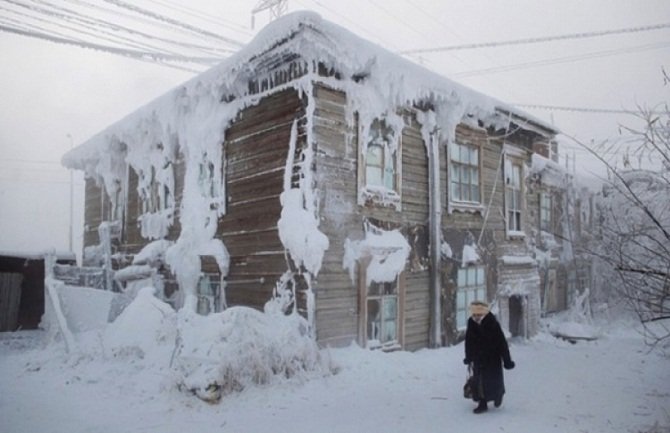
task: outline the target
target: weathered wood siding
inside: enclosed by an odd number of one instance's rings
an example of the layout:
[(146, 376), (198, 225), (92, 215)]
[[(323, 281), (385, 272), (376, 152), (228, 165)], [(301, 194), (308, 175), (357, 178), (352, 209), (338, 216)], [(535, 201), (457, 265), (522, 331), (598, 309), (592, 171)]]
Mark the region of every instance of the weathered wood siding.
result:
[[(227, 207), (226, 213), (219, 221), (217, 236), (222, 239), (230, 255), (230, 269), (227, 277), (226, 298), (229, 306), (243, 305), (261, 309), (270, 298), (276, 283), (282, 274), (289, 269), (283, 246), (280, 241), (277, 226), (281, 213), (280, 195), (283, 190), (283, 181), (292, 125), (297, 118), (304, 124), (304, 105), (296, 90), (288, 89), (274, 94), (263, 99), (259, 104), (243, 110), (225, 133), (224, 154), (227, 158), (226, 179)], [(301, 144), (306, 142), (302, 131), (296, 151), (296, 164), (300, 163)]]
[[(346, 95), (341, 92), (317, 85), (314, 92), (315, 104), (313, 123), (314, 140), (317, 144), (316, 164), (317, 170), (317, 188), (321, 193), (320, 230), (330, 239), (330, 247), (326, 252), (316, 288), (316, 315), (318, 338), (321, 344), (345, 344), (359, 340), (359, 327), (361, 316), (357, 275), (352, 279), (347, 270), (343, 269), (344, 244), (347, 239), (358, 240), (364, 238), (363, 223), (366, 218), (384, 222), (400, 228), (406, 238), (415, 226), (426, 226), (428, 217), (428, 168), (426, 152), (418, 123), (409, 113), (402, 136), (402, 212), (387, 208), (357, 205), (358, 181), (357, 177), (358, 145), (356, 133), (347, 126), (345, 117)], [(400, 340), (404, 348), (409, 350), (426, 347), (428, 343), (429, 313), (428, 271), (418, 265), (415, 269), (407, 269), (401, 281), (403, 286), (399, 295), (402, 321)]]
[(315, 158), (317, 187), (320, 192), (320, 213), (321, 219), (319, 228), (330, 240), (329, 248), (325, 253), (315, 290), (317, 339), (323, 345), (344, 345), (358, 340), (358, 326), (360, 315), (358, 300), (358, 276), (354, 275), (353, 280), (343, 266), (345, 239), (361, 239), (363, 235), (363, 227), (360, 215), (357, 210), (357, 147), (351, 136), (347, 137), (351, 132), (347, 126), (345, 118), (346, 97), (344, 93), (321, 86), (316, 86), (314, 93), (313, 138), (317, 145)]

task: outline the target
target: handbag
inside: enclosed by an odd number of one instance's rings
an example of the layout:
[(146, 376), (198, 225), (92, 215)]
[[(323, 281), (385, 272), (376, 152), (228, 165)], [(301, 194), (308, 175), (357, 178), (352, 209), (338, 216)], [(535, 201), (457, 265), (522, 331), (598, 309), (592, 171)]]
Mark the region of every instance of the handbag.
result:
[(468, 374), (466, 378), (466, 381), (463, 388), (463, 392), (464, 398), (468, 399), (479, 400), (478, 383), (478, 378), (473, 372), (473, 368), (471, 363), (468, 367)]

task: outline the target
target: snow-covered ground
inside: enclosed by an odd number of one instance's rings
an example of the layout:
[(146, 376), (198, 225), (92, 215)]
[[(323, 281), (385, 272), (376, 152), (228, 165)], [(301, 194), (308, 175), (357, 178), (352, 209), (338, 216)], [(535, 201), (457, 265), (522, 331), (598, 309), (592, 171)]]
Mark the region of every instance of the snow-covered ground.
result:
[(353, 347), (320, 351), (322, 357), (335, 374), (318, 371), (275, 380), (265, 385), (247, 386), (243, 391), (225, 395), (219, 403), (209, 404), (177, 388), (174, 370), (169, 369), (170, 352), (158, 348), (156, 353), (127, 353), (115, 356), (91, 349), (96, 343), (84, 343), (81, 335), (77, 351), (67, 355), (62, 340), (49, 338), (43, 330), (0, 334), (0, 431), (9, 433), (150, 432), (294, 432), (478, 432), (670, 432), (670, 357), (647, 347), (629, 323), (620, 322), (606, 326), (596, 341), (583, 341), (573, 344), (550, 336), (548, 329), (529, 341), (511, 340), (511, 351), (517, 368), (506, 372), (507, 392), (502, 407), (481, 415), (472, 414), (473, 403), (461, 397), (465, 373), (462, 344), (443, 349), (385, 353)]

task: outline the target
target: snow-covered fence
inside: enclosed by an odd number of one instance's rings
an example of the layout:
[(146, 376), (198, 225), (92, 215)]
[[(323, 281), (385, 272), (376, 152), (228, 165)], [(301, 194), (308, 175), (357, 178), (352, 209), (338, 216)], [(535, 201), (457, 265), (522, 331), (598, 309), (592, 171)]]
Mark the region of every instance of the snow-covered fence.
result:
[(106, 289), (111, 290), (111, 288), (106, 287), (106, 280), (105, 269), (98, 267), (81, 267), (69, 265), (64, 265), (56, 264), (53, 268), (53, 277), (58, 280), (62, 281), (69, 286), (75, 286), (86, 287), (104, 290)]
[(45, 312), (40, 326), (44, 328), (54, 337), (59, 334), (63, 337), (67, 351), (71, 352), (77, 349), (75, 334), (96, 329), (101, 329), (107, 324), (112, 303), (117, 294), (112, 292), (90, 288), (69, 286), (58, 280), (48, 277), (45, 281)]

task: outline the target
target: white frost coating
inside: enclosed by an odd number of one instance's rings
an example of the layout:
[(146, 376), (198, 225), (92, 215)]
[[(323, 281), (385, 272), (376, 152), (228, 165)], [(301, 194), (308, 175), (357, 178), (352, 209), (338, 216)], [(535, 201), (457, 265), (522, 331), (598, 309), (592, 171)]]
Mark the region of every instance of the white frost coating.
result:
[(447, 242), (443, 240), (441, 244), (441, 255), (445, 258), (452, 258), (453, 256), (453, 251), (451, 247)]
[(157, 240), (148, 244), (138, 253), (133, 257), (133, 264), (146, 264), (153, 265), (164, 261), (165, 254), (167, 250), (174, 242), (167, 240)]
[(349, 270), (351, 281), (355, 285), (355, 272), (357, 264), (370, 259), (365, 270), (366, 276), (366, 287), (372, 282), (390, 282), (395, 280), (404, 269), (411, 249), (409, 244), (399, 230), (387, 231), (368, 225), (364, 240), (353, 241), (346, 238), (344, 247), (343, 268)]
[(564, 168), (559, 164), (536, 153), (533, 153), (532, 156), (529, 174), (539, 174), (542, 184), (547, 186), (559, 188), (564, 188), (568, 180), (568, 175)]
[(176, 336), (176, 328), (177, 316), (174, 310), (167, 304), (159, 300), (154, 296), (155, 288), (150, 287), (140, 289), (136, 297), (110, 325), (106, 328), (103, 336), (105, 350), (108, 355), (134, 357), (155, 361), (165, 364), (173, 347)]
[(272, 312), (262, 313), (248, 307), (231, 307), (223, 312), (205, 316), (201, 316), (191, 311), (179, 311), (180, 345), (176, 354), (174, 366), (180, 386), (207, 401), (216, 401), (223, 395), (242, 390), (251, 385), (265, 384), (314, 370), (323, 371), (317, 343), (309, 336), (309, 326), (304, 318), (296, 314), (286, 315), (282, 312)]
[(479, 255), (476, 250), (476, 249), (473, 245), (469, 245), (465, 244), (463, 248), (462, 257), (462, 266), (467, 266), (465, 265), (477, 263), (481, 260)]
[[(284, 176), (284, 191), (280, 197), (282, 208), (281, 215), (277, 225), (281, 242), (288, 251), (296, 266), (304, 266), (309, 273), (314, 276), (318, 275), (325, 251), (329, 246), (329, 240), (318, 228), (318, 219), (315, 214), (310, 182), (300, 182), (300, 188), (291, 188), (292, 169), (297, 137), (297, 122), (294, 121), (291, 132), (289, 148)], [(311, 180), (311, 169), (310, 158), (305, 155), (305, 159), (302, 165), (301, 176)], [(311, 154), (311, 150), (305, 149), (304, 154)]]

